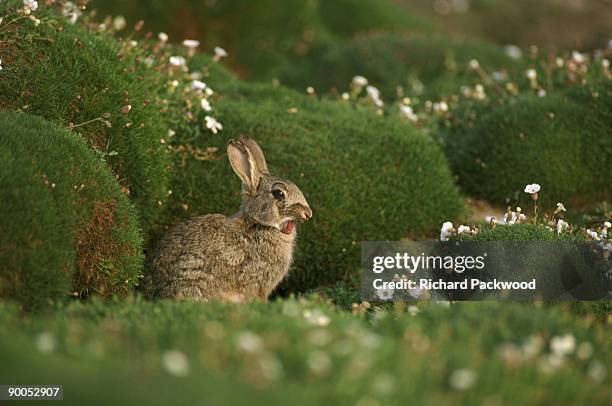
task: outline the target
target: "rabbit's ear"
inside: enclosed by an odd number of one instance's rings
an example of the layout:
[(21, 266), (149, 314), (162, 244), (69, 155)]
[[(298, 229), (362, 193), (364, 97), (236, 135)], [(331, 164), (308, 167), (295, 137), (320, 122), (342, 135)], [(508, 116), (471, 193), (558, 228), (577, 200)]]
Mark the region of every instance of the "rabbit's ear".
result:
[(269, 173), (264, 155), (261, 149), (257, 143), (252, 139), (245, 136), (241, 136), (240, 140), (246, 147), (250, 152), (254, 159), (256, 164), (256, 168), (260, 173), (265, 174)]
[(241, 139), (235, 140), (231, 140), (228, 145), (227, 152), (230, 163), (234, 171), (241, 180), (243, 184), (250, 193), (256, 192), (261, 175), (257, 167), (256, 159), (250, 150)]

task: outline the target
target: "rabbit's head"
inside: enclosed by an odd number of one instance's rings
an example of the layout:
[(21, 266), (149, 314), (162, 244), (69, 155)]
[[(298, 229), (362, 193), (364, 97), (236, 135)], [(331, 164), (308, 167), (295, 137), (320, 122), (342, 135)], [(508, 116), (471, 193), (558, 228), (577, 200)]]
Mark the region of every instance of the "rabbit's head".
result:
[(263, 152), (255, 141), (247, 137), (241, 136), (240, 138), (229, 142), (227, 152), (231, 166), (242, 182), (242, 190), (243, 200), (241, 208), (242, 215), (247, 223), (276, 228), (286, 234), (291, 234), (296, 220), (304, 221), (312, 217), (312, 211), (303, 194), (295, 184), (288, 180), (275, 177), (269, 174)]

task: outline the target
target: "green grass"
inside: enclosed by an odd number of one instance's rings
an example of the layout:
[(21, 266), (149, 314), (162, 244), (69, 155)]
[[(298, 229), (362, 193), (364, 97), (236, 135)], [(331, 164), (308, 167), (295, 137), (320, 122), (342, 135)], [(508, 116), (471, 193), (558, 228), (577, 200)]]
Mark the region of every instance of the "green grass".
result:
[[(443, 153), (430, 138), (399, 120), (378, 117), (367, 109), (318, 100), (286, 89), (238, 82), (223, 89), (221, 98), (215, 102), (216, 116), (225, 126), (219, 135), (209, 133), (195, 134), (178, 129), (172, 140), (173, 148), (183, 151), (175, 155), (171, 184), (172, 192), (164, 217), (167, 224), (174, 224), (180, 219), (199, 214), (219, 212), (229, 215), (238, 210), (240, 185), (225, 156), (226, 140), (245, 134), (258, 141), (266, 156), (272, 174), (292, 180), (302, 189), (314, 212), (314, 218), (300, 228), (295, 264), (283, 288), (293, 291), (301, 291), (345, 278), (359, 268), (359, 242), (363, 240), (398, 239), (407, 235), (420, 236), (427, 234), (443, 222), (460, 214), (462, 210), (462, 202), (449, 172)], [(198, 155), (194, 149), (203, 153), (212, 147), (217, 152)]]
[[(528, 95), (524, 95), (511, 99), (501, 106), (495, 105), (467, 107), (453, 118), (456, 122), (442, 137), (450, 164), (460, 183), (467, 193), (494, 203), (503, 204), (517, 201), (527, 203), (531, 197), (523, 191), (526, 184), (537, 183), (542, 186), (539, 203), (550, 207), (559, 202), (570, 203), (574, 208), (610, 199), (610, 174), (612, 170), (612, 139), (610, 131), (610, 107), (604, 105), (610, 101), (609, 91), (601, 86), (599, 98), (587, 97), (586, 91), (574, 88), (550, 94), (543, 98)], [(580, 98), (571, 94), (580, 93)]]
[[(135, 400), (147, 400), (153, 404), (208, 402), (265, 402), (271, 404), (286, 404), (288, 398), (297, 404), (378, 402), (389, 405), (408, 402), (481, 404), (492, 399), (501, 403), (540, 404), (605, 404), (609, 398), (609, 375), (603, 375), (611, 362), (607, 325), (571, 316), (570, 308), (549, 308), (513, 303), (467, 303), (444, 306), (422, 303), (413, 317), (399, 303), (394, 309), (351, 313), (342, 312), (314, 297), (239, 306), (162, 301), (149, 302), (138, 299), (111, 303), (99, 301), (86, 305), (75, 303), (57, 309), (45, 316), (25, 319), (12, 305), (0, 304), (0, 354), (5, 361), (0, 366), (0, 379), (4, 382), (32, 383), (28, 379), (37, 378), (37, 383), (54, 382), (64, 384), (64, 397), (72, 404), (86, 399), (93, 404), (128, 404)], [(179, 351), (188, 361), (184, 376), (173, 375), (163, 360), (169, 351)], [(555, 355), (550, 345), (553, 337), (567, 335), (575, 337), (576, 348), (563, 356)], [(461, 370), (472, 371), (474, 380), (463, 389), (456, 382)], [(97, 393), (94, 398), (92, 381)]]
[(74, 292), (80, 296), (125, 294), (137, 285), (143, 266), (142, 241), (137, 216), (134, 209), (101, 159), (88, 149), (86, 143), (78, 136), (34, 116), (21, 113), (0, 112), (0, 188), (4, 196), (0, 201), (0, 215), (2, 219), (2, 231), (0, 235), (0, 297), (15, 300), (28, 310), (40, 309), (55, 301), (61, 301)]
[[(92, 148), (105, 155), (110, 166), (130, 195), (140, 212), (145, 229), (155, 220), (160, 204), (164, 202), (167, 195), (167, 175), (164, 169), (168, 159), (159, 141), (166, 135), (167, 129), (155, 103), (159, 77), (158, 73), (151, 69), (108, 34), (95, 32), (80, 24), (72, 25), (46, 5), (42, 5), (35, 14), (42, 22), (37, 28), (32, 21), (21, 19), (11, 24), (16, 6), (22, 6), (23, 2), (11, 0), (0, 3), (0, 14), (5, 18), (0, 34), (0, 57), (3, 67), (0, 83), (0, 109), (19, 110), (41, 116), (62, 126), (76, 125), (75, 131), (88, 141)], [(120, 112), (125, 105), (131, 105), (132, 109), (127, 115)], [(103, 121), (108, 121), (110, 128)]]
[(178, 0), (173, 2), (141, 0), (127, 2), (119, 0), (99, 0), (93, 2), (91, 7), (99, 10), (101, 14), (124, 15), (132, 24), (141, 19), (145, 21), (145, 30), (164, 31), (171, 35), (171, 41), (178, 42), (185, 38), (195, 38), (202, 41), (202, 48), (208, 50), (219, 44), (230, 52), (229, 63), (241, 77), (263, 80), (274, 79), (274, 71), (280, 66), (288, 68), (301, 63), (324, 41), (349, 38), (356, 33), (382, 29), (420, 31), (430, 30), (428, 22), (386, 0), (336, 0), (332, 1), (288, 0), (260, 0), (255, 3), (248, 0), (224, 0), (208, 3), (197, 0)]
[(347, 91), (354, 75), (364, 75), (371, 84), (379, 88), (388, 102), (397, 99), (397, 88), (401, 87), (404, 93), (410, 97), (421, 96), (432, 98), (457, 93), (462, 85), (470, 83), (478, 75), (468, 70), (468, 62), (472, 59), (477, 59), (483, 68), (491, 70), (501, 68), (512, 71), (517, 69), (523, 62), (513, 60), (506, 55), (501, 47), (472, 39), (454, 39), (439, 35), (407, 34), (388, 32), (376, 32), (369, 34), (363, 34), (346, 41), (329, 42), (319, 47), (307, 58), (293, 65), (279, 69), (276, 74), (283, 84), (300, 89), (313, 86), (321, 93), (325, 93), (334, 88), (340, 91)]

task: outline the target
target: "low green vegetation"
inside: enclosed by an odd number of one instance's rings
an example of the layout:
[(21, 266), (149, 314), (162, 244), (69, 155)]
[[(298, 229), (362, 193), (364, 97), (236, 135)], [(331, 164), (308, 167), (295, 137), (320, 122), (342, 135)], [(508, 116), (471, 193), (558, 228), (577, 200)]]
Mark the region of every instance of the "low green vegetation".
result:
[(105, 296), (124, 295), (138, 284), (143, 265), (142, 240), (135, 211), (104, 163), (89, 149), (84, 141), (74, 134), (49, 123), (38, 117), (20, 113), (0, 112), (0, 189), (4, 195), (0, 202), (0, 214), (3, 220), (0, 236), (0, 298), (15, 300), (28, 310), (39, 309), (72, 295), (82, 297), (97, 294)]
[[(0, 303), (0, 354), (5, 361), (0, 366), (0, 380), (25, 382), (33, 377), (64, 384), (64, 399), (76, 402), (84, 398), (95, 404), (129, 404), (136, 399), (148, 399), (154, 403), (194, 403), (205, 399), (213, 403), (223, 390), (223, 403), (264, 402), (270, 404), (286, 404), (288, 397), (296, 404), (332, 403), (373, 403), (398, 404), (406, 402), (480, 404), (491, 399), (501, 403), (541, 404), (545, 403), (578, 404), (605, 404), (609, 397), (609, 378), (606, 374), (611, 352), (606, 326), (596, 321), (571, 316), (570, 309), (560, 306), (554, 308), (510, 303), (467, 303), (448, 305), (425, 303), (409, 307), (399, 304), (388, 310), (360, 307), (351, 312), (340, 311), (315, 297), (251, 304), (239, 306), (166, 301), (150, 302), (137, 299), (111, 303), (98, 301), (85, 305), (76, 303), (57, 310), (49, 317), (24, 320), (13, 306)], [(90, 390), (93, 379), (106, 389), (92, 399)]]
[(168, 160), (159, 140), (167, 134), (164, 122), (154, 101), (159, 80), (157, 73), (151, 70), (109, 34), (91, 30), (81, 24), (71, 25), (66, 18), (59, 17), (52, 7), (41, 5), (35, 14), (40, 21), (38, 25), (15, 12), (23, 5), (22, 1), (11, 0), (0, 3), (0, 15), (5, 18), (0, 33), (0, 57), (3, 69), (0, 84), (0, 109), (20, 110), (43, 117), (64, 127), (73, 126), (73, 130), (87, 140), (93, 150), (105, 159), (139, 209), (145, 230), (151, 225), (167, 195), (167, 173), (163, 170)]
[[(594, 105), (600, 102), (596, 100), (580, 101), (561, 92), (541, 98), (533, 96), (520, 96), (501, 106), (478, 107), (466, 110), (462, 119), (443, 138), (449, 161), (463, 188), (471, 195), (501, 204), (517, 201), (526, 201), (530, 197), (522, 191), (527, 183), (537, 182), (542, 186), (541, 201), (551, 206), (558, 202), (570, 202), (574, 207), (610, 198), (609, 175), (612, 171), (612, 141), (609, 117), (610, 113)], [(601, 94), (602, 98), (610, 98), (605, 89)]]
[(357, 33), (383, 29), (399, 30), (408, 28), (413, 31), (426, 31), (430, 29), (428, 22), (387, 1), (351, 0), (322, 1), (298, 0), (260, 0), (255, 3), (247, 0), (205, 2), (196, 0), (178, 0), (174, 2), (141, 0), (127, 2), (120, 0), (95, 0), (90, 7), (97, 9), (102, 16), (107, 13), (114, 16), (121, 14), (132, 24), (144, 19), (146, 30), (167, 32), (176, 43), (186, 38), (201, 40), (203, 49), (210, 50), (215, 46), (221, 46), (230, 51), (229, 64), (243, 77), (262, 80), (274, 79), (276, 68), (288, 69), (299, 64), (319, 47), (320, 43), (348, 38)]
[(366, 77), (372, 85), (380, 89), (385, 99), (394, 101), (398, 96), (398, 86), (401, 95), (433, 98), (458, 92), (461, 86), (470, 82), (474, 75), (467, 66), (470, 60), (477, 59), (482, 67), (490, 70), (502, 67), (507, 70), (516, 70), (523, 63), (510, 58), (501, 47), (476, 40), (458, 40), (438, 35), (408, 34), (385, 32), (377, 32), (370, 34), (360, 35), (350, 40), (327, 43), (320, 47), (307, 58), (286, 69), (279, 69), (277, 75), (282, 83), (300, 89), (312, 86), (323, 94), (334, 88), (341, 92), (348, 90), (353, 76), (358, 75)]

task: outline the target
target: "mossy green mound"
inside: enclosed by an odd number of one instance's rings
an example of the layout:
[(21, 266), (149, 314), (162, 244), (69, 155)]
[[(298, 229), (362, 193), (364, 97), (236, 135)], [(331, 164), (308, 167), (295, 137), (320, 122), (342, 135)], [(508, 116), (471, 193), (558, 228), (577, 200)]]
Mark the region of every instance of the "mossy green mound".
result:
[(80, 296), (99, 294), (106, 296), (126, 293), (138, 284), (143, 265), (142, 240), (135, 211), (104, 163), (90, 150), (82, 139), (37, 117), (20, 113), (0, 112), (0, 188), (3, 194), (0, 205), (3, 226), (0, 235), (0, 297), (16, 300), (28, 309), (40, 308), (76, 292)]
[(291, 276), (285, 287), (291, 290), (302, 290), (338, 280), (359, 269), (359, 243), (364, 240), (397, 239), (407, 235), (421, 235), (436, 228), (441, 222), (458, 215), (462, 208), (462, 203), (441, 151), (430, 138), (401, 121), (377, 116), (369, 111), (307, 97), (290, 90), (261, 85), (238, 84), (232, 89), (226, 89), (224, 97), (216, 102), (217, 117), (225, 127), (219, 135), (205, 133), (194, 139), (181, 140), (182, 132), (177, 132), (172, 147), (183, 152), (177, 154), (173, 171), (172, 191), (166, 223), (173, 223), (182, 218), (204, 213), (218, 212), (229, 214), (238, 209), (240, 185), (225, 156), (226, 140), (245, 134), (257, 140), (266, 155), (271, 173), (292, 180), (301, 188), (314, 211), (314, 217), (300, 229), (297, 256)]
[(108, 34), (95, 32), (80, 24), (71, 25), (66, 18), (55, 12), (51, 6), (41, 5), (34, 15), (42, 21), (37, 27), (32, 21), (22, 18), (13, 23), (7, 22), (16, 17), (15, 9), (24, 4), (20, 1), (5, 1), (0, 4), (0, 14), (6, 20), (0, 33), (0, 57), (3, 67), (0, 85), (0, 109), (20, 109), (31, 114), (39, 115), (64, 127), (74, 124), (74, 130), (88, 140), (92, 148), (104, 156), (139, 209), (145, 229), (154, 220), (167, 194), (167, 174), (163, 171), (168, 159), (160, 144), (160, 140), (168, 131), (154, 101), (158, 75), (130, 52)]
[(476, 40), (455, 40), (440, 36), (383, 32), (358, 36), (352, 40), (341, 42), (330, 42), (317, 48), (310, 56), (299, 63), (287, 68), (281, 67), (276, 74), (283, 84), (302, 89), (312, 86), (324, 93), (333, 87), (341, 91), (348, 89), (351, 79), (356, 75), (365, 76), (371, 84), (379, 88), (385, 97), (395, 100), (399, 85), (408, 96), (425, 94), (428, 98), (457, 93), (461, 85), (471, 83), (477, 74), (469, 71), (468, 64), (473, 58), (477, 60), (482, 68), (514, 70), (521, 63), (507, 56), (501, 47)]
[(277, 68), (289, 69), (302, 63), (318, 46), (321, 42), (341, 40), (357, 33), (383, 29), (419, 31), (429, 31), (429, 22), (386, 0), (342, 0), (330, 1), (288, 0), (260, 0), (256, 2), (244, 0), (207, 2), (194, 0), (160, 1), (139, 0), (127, 2), (120, 0), (95, 0), (90, 7), (99, 10), (101, 14), (124, 15), (132, 23), (142, 19), (145, 23), (146, 30), (163, 31), (171, 34), (171, 40), (177, 42), (185, 38), (201, 39), (203, 49), (209, 50), (218, 45), (222, 46), (230, 52), (228, 62), (241, 76), (253, 79), (272, 79)]
[[(566, 92), (552, 93), (546, 97), (522, 96), (512, 99), (503, 106), (471, 107), (459, 113), (463, 117), (456, 117), (459, 124), (452, 127), (443, 137), (448, 159), (462, 186), (472, 195), (500, 204), (518, 201), (525, 203), (530, 201), (530, 196), (523, 192), (525, 185), (536, 182), (542, 186), (539, 202), (550, 206), (560, 201), (578, 206), (610, 198), (610, 174), (612, 170), (612, 133), (610, 108), (604, 105), (610, 101), (608, 91), (602, 88), (597, 99), (583, 90), (571, 89)], [(579, 97), (574, 92), (580, 92)]]

